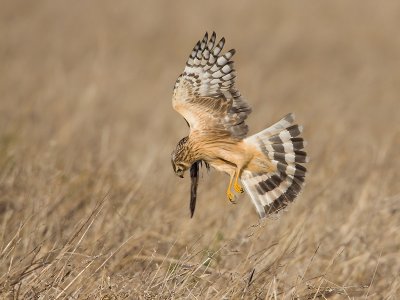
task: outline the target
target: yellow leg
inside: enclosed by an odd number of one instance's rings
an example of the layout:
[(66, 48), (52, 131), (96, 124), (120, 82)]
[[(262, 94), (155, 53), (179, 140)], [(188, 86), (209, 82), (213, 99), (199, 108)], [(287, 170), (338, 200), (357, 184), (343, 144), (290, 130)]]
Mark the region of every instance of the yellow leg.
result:
[(234, 178), (233, 174), (230, 178), (230, 180), (226, 194), (228, 199), (230, 200), (228, 201), (234, 202), (234, 196), (232, 192), (231, 193), (231, 188), (233, 180), (233, 176)]
[(235, 180), (234, 184), (234, 188), (236, 192), (242, 193), (244, 192), (243, 188), (239, 185), (238, 181), (240, 173), (241, 170), (239, 168), (236, 172)]

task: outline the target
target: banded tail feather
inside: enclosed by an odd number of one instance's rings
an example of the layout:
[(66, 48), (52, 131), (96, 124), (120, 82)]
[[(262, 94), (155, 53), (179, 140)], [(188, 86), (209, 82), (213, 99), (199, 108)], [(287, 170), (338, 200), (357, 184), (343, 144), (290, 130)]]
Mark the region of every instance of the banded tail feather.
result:
[(308, 162), (307, 154), (303, 149), (306, 143), (301, 136), (302, 131), (302, 127), (294, 123), (294, 114), (288, 114), (278, 122), (266, 129), (243, 140), (255, 146), (265, 154), (276, 168), (274, 173), (255, 174), (249, 171), (244, 171), (241, 177), (242, 184), (249, 195), (259, 214), (260, 218), (264, 218), (268, 214), (280, 211), (296, 198), (304, 185), (306, 169), (302, 164)]

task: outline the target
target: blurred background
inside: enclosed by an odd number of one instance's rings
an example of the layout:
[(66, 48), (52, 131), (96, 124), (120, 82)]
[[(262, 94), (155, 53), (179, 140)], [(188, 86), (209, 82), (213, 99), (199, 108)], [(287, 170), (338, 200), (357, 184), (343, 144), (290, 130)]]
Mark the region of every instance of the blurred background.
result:
[[(400, 292), (400, 217), (400, 110), (400, 5), (396, 0), (377, 4), (373, 1), (259, 1), (235, 3), (231, 1), (117, 1), (4, 1), (0, 3), (0, 227), (0, 293), (10, 298), (53, 297), (77, 299), (109, 297), (104, 299), (135, 298), (255, 298), (359, 297), (375, 299), (394, 299)], [(225, 199), (226, 175), (203, 170), (199, 188), (197, 208), (193, 219), (189, 218), (189, 178), (181, 179), (175, 176), (170, 165), (170, 154), (179, 140), (189, 132), (185, 122), (171, 107), (172, 89), (193, 47), (207, 30), (227, 39), (225, 51), (236, 48), (237, 86), (254, 110), (247, 121), (251, 134), (260, 131), (292, 111), (303, 126), (311, 161), (305, 191), (287, 211), (260, 223), (248, 197), (243, 194), (234, 206)]]

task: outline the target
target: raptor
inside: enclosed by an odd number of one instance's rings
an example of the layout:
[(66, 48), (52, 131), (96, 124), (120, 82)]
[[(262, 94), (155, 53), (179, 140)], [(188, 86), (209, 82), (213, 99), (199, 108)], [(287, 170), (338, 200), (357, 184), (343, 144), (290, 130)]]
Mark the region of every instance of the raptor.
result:
[(220, 171), (227, 173), (230, 178), (226, 193), (227, 198), (232, 202), (235, 197), (234, 193), (248, 193), (258, 213), (260, 218), (284, 208), (297, 197), (304, 184), (306, 172), (306, 168), (302, 165), (308, 161), (306, 153), (303, 149), (306, 143), (301, 136), (302, 127), (294, 123), (294, 115), (290, 113), (271, 126), (253, 135), (247, 136), (248, 130), (245, 120), (251, 112), (251, 108), (235, 86), (236, 73), (234, 69), (232, 58), (235, 53), (234, 49), (221, 53), (225, 42), (224, 37), (217, 43), (215, 31), (209, 39), (207, 32), (203, 39), (197, 42), (188, 59), (183, 73), (178, 77), (175, 84), (172, 101), (173, 108), (184, 117), (190, 128), (189, 135), (179, 141), (171, 157), (173, 169), (177, 176), (183, 177), (185, 171), (191, 168), (191, 177), (196, 179), (195, 183), (197, 188), (198, 163), (203, 162)]

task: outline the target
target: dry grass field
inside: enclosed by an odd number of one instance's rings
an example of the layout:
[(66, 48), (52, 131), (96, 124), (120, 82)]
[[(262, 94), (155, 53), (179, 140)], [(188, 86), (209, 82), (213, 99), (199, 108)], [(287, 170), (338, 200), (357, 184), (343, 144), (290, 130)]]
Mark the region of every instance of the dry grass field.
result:
[[(2, 0), (0, 4), (0, 299), (400, 299), (400, 4), (396, 1), (255, 1), (251, 2), (213, 1), (24, 1)], [(171, 107), (172, 88), (194, 44), (205, 32), (214, 30), (227, 39), (226, 49), (237, 48), (235, 59), (239, 89), (254, 109), (248, 120), (251, 134), (270, 125), (290, 111), (304, 127), (311, 160), (305, 190), (287, 211), (261, 222), (248, 197), (243, 194), (234, 206), (224, 197), (228, 177), (215, 171), (202, 170), (196, 211), (193, 220), (189, 216), (189, 178), (181, 179), (173, 175), (169, 156), (179, 139), (189, 133), (185, 122)]]

